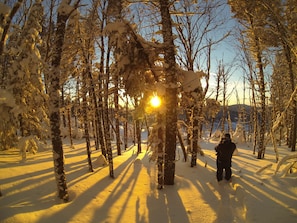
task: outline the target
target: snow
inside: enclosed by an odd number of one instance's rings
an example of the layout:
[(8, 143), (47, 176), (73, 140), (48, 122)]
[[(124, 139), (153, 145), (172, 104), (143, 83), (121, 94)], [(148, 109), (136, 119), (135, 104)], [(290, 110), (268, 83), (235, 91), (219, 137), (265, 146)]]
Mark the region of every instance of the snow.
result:
[[(218, 184), (215, 177), (215, 154), (214, 147), (218, 141), (204, 139), (199, 143), (205, 155), (197, 157), (197, 167), (190, 167), (190, 161), (184, 163), (181, 150), (177, 150), (175, 185), (167, 186), (161, 190), (157, 189), (157, 163), (149, 161), (150, 153), (147, 149), (147, 142), (143, 140), (142, 153), (137, 155), (137, 146), (132, 145), (118, 157), (114, 152), (114, 166), (115, 180), (109, 177), (109, 168), (99, 151), (93, 149), (92, 154), (94, 172), (88, 172), (87, 154), (84, 139), (76, 140), (72, 149), (68, 140), (64, 139), (65, 168), (70, 199), (69, 203), (63, 203), (57, 198), (53, 162), (53, 156), (50, 143), (38, 150), (36, 154), (27, 154), (27, 161), (22, 163), (22, 158), (19, 154), (19, 150), (15, 149), (0, 151), (0, 184), (2, 195), (0, 199), (0, 223), (10, 223), (81, 222), (107, 223), (126, 222), (132, 223), (157, 222), (185, 223), (210, 222), (222, 223), (237, 222), (268, 222), (272, 223), (287, 222), (296, 222), (297, 216), (297, 183), (296, 166), (289, 171), (285, 170), (286, 166), (296, 162), (296, 156), (284, 146), (278, 148), (282, 165), (275, 164), (275, 155), (272, 147), (267, 147), (264, 160), (256, 159), (256, 155), (252, 154), (252, 146), (246, 143), (237, 144), (238, 154), (233, 157), (233, 174), (232, 183), (223, 182)], [(284, 169), (288, 174), (283, 174)]]
[(59, 6), (58, 11), (61, 15), (70, 15), (72, 11), (73, 13), (74, 9), (72, 6), (70, 6), (68, 2), (70, 1), (67, 0), (62, 0), (62, 1)]
[(182, 71), (183, 75), (183, 80), (181, 81), (183, 89), (186, 92), (193, 92), (197, 89), (202, 89), (201, 84), (201, 78), (205, 75), (203, 72), (199, 71), (200, 72), (188, 71)]

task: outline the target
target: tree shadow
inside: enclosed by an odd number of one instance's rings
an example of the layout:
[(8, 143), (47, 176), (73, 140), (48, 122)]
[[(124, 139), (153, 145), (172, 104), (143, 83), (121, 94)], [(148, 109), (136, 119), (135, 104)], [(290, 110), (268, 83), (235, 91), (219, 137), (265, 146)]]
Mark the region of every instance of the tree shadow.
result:
[[(100, 177), (97, 182), (92, 185), (87, 185), (88, 189), (84, 188), (79, 189), (78, 187), (80, 186), (79, 182), (84, 180), (88, 177), (96, 178), (96, 174), (97, 175), (101, 173), (100, 168), (92, 173), (80, 175), (82, 176), (78, 181), (74, 176), (73, 179), (75, 181), (72, 185), (70, 180), (69, 184), (72, 186), (68, 188), (71, 199), (69, 203), (65, 204), (65, 206), (51, 216), (45, 216), (38, 222), (53, 222), (56, 220), (62, 222), (68, 222), (72, 219), (75, 218), (75, 214), (78, 213), (94, 199), (100, 199), (101, 193), (106, 193), (105, 188), (107, 188), (113, 183), (115, 179), (109, 177), (107, 173), (108, 171), (106, 168), (104, 172), (105, 177)], [(135, 158), (131, 157), (114, 169), (115, 175), (124, 171), (131, 161)], [(96, 216), (96, 212), (93, 219), (95, 218), (94, 222), (100, 222), (97, 217), (101, 217), (104, 212), (100, 211), (100, 215)], [(77, 195), (76, 188), (83, 192)], [(90, 215), (92, 213), (85, 213), (86, 215)], [(94, 179), (90, 180), (94, 182)], [(92, 219), (92, 216), (89, 217)]]

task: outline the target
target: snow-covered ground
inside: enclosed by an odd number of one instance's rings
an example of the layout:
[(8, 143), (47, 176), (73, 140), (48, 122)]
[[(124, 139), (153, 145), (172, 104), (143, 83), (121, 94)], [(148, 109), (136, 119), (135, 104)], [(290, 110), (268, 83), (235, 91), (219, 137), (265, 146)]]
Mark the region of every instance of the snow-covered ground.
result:
[[(206, 156), (198, 156), (197, 167), (190, 168), (190, 162), (183, 162), (183, 153), (177, 150), (175, 185), (166, 187), (161, 190), (157, 190), (157, 173), (156, 164), (149, 161), (149, 155), (145, 142), (142, 146), (143, 152), (137, 156), (137, 148), (132, 146), (120, 156), (114, 156), (114, 167), (115, 179), (110, 178), (108, 166), (102, 167), (98, 159), (100, 152), (94, 150), (92, 154), (94, 169), (93, 173), (88, 172), (85, 144), (82, 140), (75, 143), (75, 149), (71, 149), (69, 143), (64, 142), (67, 180), (70, 198), (69, 203), (64, 203), (57, 199), (53, 168), (51, 147), (41, 150), (36, 155), (27, 155), (27, 162), (21, 162), (21, 157), (17, 150), (0, 151), (0, 185), (2, 193), (0, 200), (0, 223), (7, 223), (63, 223), (69, 222), (116, 223), (120, 222), (155, 223), (185, 223), (242, 222), (261, 223), (265, 222), (276, 223), (282, 222), (291, 223), (296, 222), (297, 216), (297, 180), (296, 169), (292, 168), (293, 172), (285, 175), (283, 171), (289, 162), (284, 163), (276, 174), (275, 156), (272, 148), (268, 146), (264, 160), (256, 159), (251, 147), (246, 144), (238, 144), (238, 154), (233, 157), (233, 178), (232, 183), (223, 182), (220, 186), (215, 179), (215, 142), (202, 141), (200, 144)], [(280, 159), (288, 155), (297, 154), (284, 147), (279, 147)]]

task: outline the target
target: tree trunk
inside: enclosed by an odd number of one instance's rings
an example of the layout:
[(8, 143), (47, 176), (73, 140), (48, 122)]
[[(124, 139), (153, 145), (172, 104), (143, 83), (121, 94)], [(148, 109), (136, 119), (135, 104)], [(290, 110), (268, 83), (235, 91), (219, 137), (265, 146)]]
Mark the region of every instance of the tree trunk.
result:
[(125, 111), (125, 120), (124, 135), (124, 145), (125, 151), (128, 147), (128, 117), (129, 119), (128, 114), (128, 96), (126, 96), (126, 100)]
[[(101, 151), (105, 158), (107, 158), (107, 148), (106, 141), (104, 135), (104, 130), (105, 132), (104, 125), (104, 117), (105, 119), (104, 113), (103, 94), (105, 93), (99, 93), (98, 100), (98, 108), (97, 113), (98, 111), (98, 126), (99, 142), (101, 146)], [(103, 81), (104, 77), (103, 68), (103, 64), (102, 66), (102, 70), (100, 67), (99, 84), (99, 92), (104, 92), (104, 85)], [(101, 63), (100, 66), (101, 68)]]
[(191, 163), (191, 167), (192, 167), (196, 166), (197, 154), (198, 150), (198, 146), (199, 128), (199, 117), (197, 103), (194, 105), (193, 112), (193, 122), (192, 139), (192, 150)]
[[(106, 46), (105, 39), (104, 35), (100, 35), (100, 48), (99, 46), (100, 52), (100, 61), (98, 83), (99, 87), (98, 92), (99, 90), (98, 99), (98, 116), (99, 114), (98, 121), (99, 140), (101, 147), (101, 151), (105, 158), (107, 158), (107, 144), (106, 139), (104, 136), (104, 106), (103, 101), (105, 88), (104, 81), (104, 71), (105, 73), (104, 66), (104, 58), (106, 54), (105, 50)], [(100, 28), (101, 32), (103, 32), (105, 23), (106, 23), (106, 16), (103, 12), (103, 20), (100, 24)], [(109, 53), (111, 52), (107, 52), (107, 60), (109, 60)]]
[[(220, 91), (220, 78), (221, 76), (219, 71), (216, 77), (216, 89), (215, 100), (218, 101), (218, 99)], [(209, 138), (211, 138), (214, 125), (215, 119), (215, 117), (213, 117), (211, 121), (211, 126), (210, 131)]]
[(187, 162), (187, 154), (183, 139), (180, 129), (182, 128), (178, 125), (177, 134), (179, 142), (183, 152), (184, 157), (184, 161)]
[(51, 130), (51, 134), (53, 150), (54, 171), (57, 185), (58, 193), (58, 197), (66, 202), (69, 200), (68, 190), (67, 189), (66, 176), (64, 168), (64, 156), (62, 144), (60, 125), (61, 124), (60, 111), (60, 65), (65, 32), (66, 27), (66, 23), (68, 19), (68, 15), (57, 14), (57, 26), (55, 40), (55, 46), (53, 54), (52, 67), (50, 75), (49, 98), (49, 111)]
[(260, 51), (259, 41), (256, 36), (255, 38), (255, 42), (257, 51), (257, 66), (259, 70), (259, 75), (258, 79), (259, 83), (260, 95), (261, 108), (260, 117), (260, 125), (258, 149), (258, 154), (257, 158), (259, 159), (263, 159), (264, 158), (265, 150), (264, 140), (265, 140), (266, 120), (266, 104), (265, 87), (265, 83), (263, 67), (261, 52)]
[(164, 46), (164, 55), (166, 82), (166, 92), (165, 90), (166, 98), (165, 104), (166, 108), (166, 112), (165, 129), (166, 127), (165, 136), (165, 153), (164, 176), (164, 185), (174, 185), (175, 167), (176, 139), (177, 123), (177, 79), (175, 65), (175, 51), (173, 39), (171, 18), (169, 11), (169, 0), (160, 0), (160, 9), (162, 20), (162, 31)]
[[(111, 142), (111, 137), (109, 120), (108, 95), (109, 75), (109, 71), (107, 68), (104, 86), (103, 108), (103, 117), (104, 133), (106, 145), (106, 149), (109, 166), (109, 173), (110, 177), (114, 178), (113, 162), (113, 158)], [(107, 56), (106, 62), (108, 68), (109, 61), (110, 51), (108, 51)]]
[(293, 119), (292, 124), (292, 130), (291, 145), (291, 150), (292, 152), (296, 151), (296, 133), (297, 129), (296, 131), (297, 123), (297, 103), (295, 100), (293, 103), (293, 115), (292, 113), (293, 118), (291, 119)]
[[(83, 104), (82, 108), (84, 127), (84, 135), (86, 142), (87, 157), (89, 170), (91, 172), (93, 172), (93, 168), (91, 158), (90, 138), (89, 129), (88, 107), (87, 96), (88, 88), (87, 90), (88, 82), (88, 78), (85, 78), (83, 77), (88, 75), (85, 75), (82, 77), (83, 85), (82, 89), (83, 93), (82, 97), (83, 99)], [(88, 69), (87, 68), (87, 73), (91, 72)]]
[(191, 135), (192, 135), (190, 130), (190, 126), (193, 126), (192, 120), (191, 119), (193, 111), (193, 109), (187, 108), (186, 111), (186, 120), (188, 124), (189, 122), (189, 125), (187, 127), (187, 148), (188, 152), (193, 152), (191, 151), (192, 149), (192, 144)]
[(157, 114), (158, 132), (158, 155), (157, 159), (158, 173), (158, 189), (162, 189), (164, 186), (164, 136), (163, 131), (164, 133), (163, 126), (163, 118), (161, 114)]
[(142, 152), (141, 145), (141, 130), (140, 121), (138, 118), (135, 123), (136, 136), (137, 144), (137, 154), (141, 153)]
[(94, 138), (95, 149), (98, 150), (99, 150), (99, 142), (98, 140), (99, 136), (97, 130), (96, 118), (95, 115), (93, 115), (91, 123), (93, 136)]
[(61, 90), (61, 100), (62, 116), (62, 120), (63, 126), (65, 129), (67, 125), (66, 124), (66, 114), (65, 116), (66, 109), (65, 105), (64, 92), (64, 88), (62, 85)]
[(253, 125), (253, 136), (254, 134), (253, 139), (253, 154), (255, 154), (258, 140), (257, 141), (258, 133), (258, 114), (256, 102), (254, 99), (254, 104), (252, 109), (253, 109), (252, 115)]
[(72, 134), (72, 128), (71, 124), (72, 126), (71, 122), (72, 124), (71, 119), (71, 117), (70, 104), (67, 108), (68, 125), (69, 135), (70, 144), (72, 149), (74, 149)]
[(114, 79), (114, 83), (116, 90), (114, 94), (114, 98), (115, 120), (115, 130), (116, 140), (117, 154), (120, 155), (121, 155), (121, 144), (120, 131), (119, 114), (119, 101), (118, 84), (118, 76), (115, 76)]
[(227, 74), (225, 72), (225, 68), (223, 64), (221, 62), (219, 65), (219, 75), (222, 79), (223, 83), (223, 90), (222, 88), (223, 94), (223, 98), (222, 115), (222, 122), (221, 131), (223, 135), (225, 132), (225, 125), (227, 118), (227, 102), (226, 104), (227, 96), (227, 80), (228, 82)]
[[(291, 151), (296, 151), (296, 139), (297, 115), (297, 102), (295, 101), (294, 100), (292, 107), (292, 117), (291, 128), (290, 141)], [(294, 92), (295, 86), (295, 80), (293, 68), (293, 64), (292, 60), (291, 51), (289, 47), (286, 43), (283, 43), (287, 62), (288, 63), (288, 67), (290, 79), (292, 93)]]
[[(89, 87), (91, 98), (92, 96), (92, 103), (94, 107), (95, 119), (94, 125), (95, 133), (94, 138), (95, 136), (95, 142), (96, 150), (99, 150), (99, 142), (101, 138), (102, 140), (102, 125), (100, 117), (100, 114), (98, 106), (98, 102), (95, 90), (95, 85), (91, 70), (90, 72), (89, 70), (88, 75), (90, 82), (90, 87)], [(102, 148), (102, 144), (104, 145), (101, 141), (100, 143)]]
[(255, 81), (253, 77), (253, 69), (250, 61), (247, 55), (248, 66), (249, 68), (249, 82), (250, 82), (252, 98), (251, 97), (253, 107), (252, 108), (252, 119), (253, 137), (253, 154), (255, 154), (257, 145), (258, 129), (258, 113), (255, 93)]

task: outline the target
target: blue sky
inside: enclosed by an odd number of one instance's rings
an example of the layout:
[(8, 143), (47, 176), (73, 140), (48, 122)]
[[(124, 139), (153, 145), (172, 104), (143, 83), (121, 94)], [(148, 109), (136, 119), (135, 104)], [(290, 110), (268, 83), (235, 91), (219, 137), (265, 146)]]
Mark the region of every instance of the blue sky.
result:
[[(228, 71), (230, 77), (227, 85), (228, 105), (240, 103), (244, 103), (248, 104), (249, 102), (247, 98), (248, 90), (245, 90), (245, 100), (243, 95), (244, 77), (243, 71), (240, 67), (241, 64), (240, 59), (238, 46), (238, 42), (234, 34), (236, 34), (238, 24), (236, 20), (232, 16), (229, 5), (228, 5), (226, 0), (223, 9), (218, 16), (223, 16), (226, 20), (220, 30), (218, 35), (222, 35), (226, 32), (231, 31), (230, 35), (225, 39), (214, 47), (214, 52), (213, 50), (212, 55), (211, 64), (212, 62), (211, 71), (212, 74), (210, 80), (210, 84), (209, 95), (214, 90), (215, 86), (215, 74), (217, 71), (219, 62), (223, 63), (225, 67), (225, 71)], [(216, 33), (212, 34), (216, 36)]]

